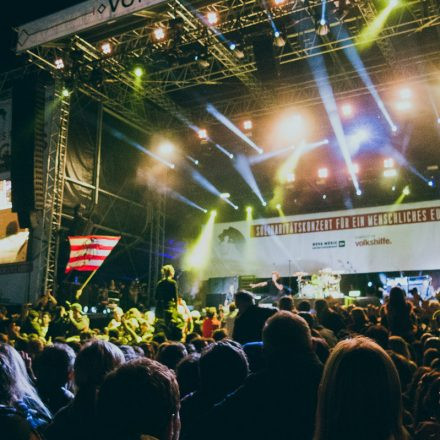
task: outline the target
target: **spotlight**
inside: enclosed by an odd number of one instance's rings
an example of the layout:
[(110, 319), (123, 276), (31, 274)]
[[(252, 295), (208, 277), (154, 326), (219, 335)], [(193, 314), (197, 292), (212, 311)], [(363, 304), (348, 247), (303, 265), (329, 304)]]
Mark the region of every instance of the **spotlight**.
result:
[(218, 13), (214, 11), (209, 11), (206, 16), (208, 24), (210, 25), (214, 25), (218, 23), (219, 19)]
[(203, 209), (203, 211), (205, 214), (209, 211), (207, 209)]
[(266, 201), (262, 201), (262, 206), (266, 207), (267, 206), (267, 202)]
[(359, 145), (364, 142), (369, 138), (369, 134), (367, 130), (364, 128), (359, 128), (353, 135), (353, 140)]
[(440, 117), (438, 117), (437, 120), (437, 124), (440, 124)]
[(229, 45), (229, 49), (232, 51), (234, 51), (236, 48), (237, 47), (235, 43), (234, 42), (230, 42)]
[(144, 72), (143, 68), (139, 66), (138, 66), (134, 68), (133, 72), (136, 77), (139, 78), (143, 76)]
[(286, 181), (289, 183), (291, 183), (295, 181), (295, 174), (292, 172), (288, 172), (286, 176)]
[(278, 203), (276, 206), (276, 209), (279, 210), (281, 209), (281, 204)]
[(252, 207), (248, 206), (247, 208), (246, 206), (246, 211), (248, 214), (252, 213)]
[(253, 126), (252, 120), (246, 120), (243, 122), (243, 126), (244, 130), (252, 130)]
[(400, 90), (399, 93), (400, 98), (406, 100), (410, 99), (412, 97), (412, 93), (411, 89), (407, 88), (404, 88)]
[(199, 138), (199, 139), (204, 140), (206, 140), (208, 136), (207, 134), (207, 130), (205, 129), (199, 129), (197, 133)]
[(68, 97), (70, 94), (69, 90), (67, 88), (63, 88), (62, 91), (62, 96), (64, 97)]
[(410, 190), (409, 186), (405, 186), (402, 192), (403, 195), (408, 196), (410, 194)]
[(397, 6), (399, 4), (399, 0), (390, 0), (389, 3), (389, 7), (393, 8)]
[(327, 196), (326, 194), (323, 194), (322, 197), (323, 200), (326, 200)]
[(356, 195), (359, 196), (363, 195), (362, 194), (362, 191), (359, 189), (356, 190)]
[(391, 128), (392, 132), (396, 133), (398, 130), (398, 129), (396, 125), (392, 125)]
[(328, 169), (329, 168), (320, 168), (318, 171), (318, 177), (322, 179), (323, 179), (327, 178), (329, 174)]
[(54, 60), (55, 67), (57, 70), (61, 70), (64, 69), (65, 65), (63, 60), (62, 58), (58, 58)]
[(316, 34), (320, 36), (327, 36), (330, 30), (329, 26), (327, 22), (324, 18), (322, 18), (316, 28)]
[(434, 184), (433, 180), (429, 180), (428, 182), (428, 186), (433, 187), (434, 185)]
[(397, 176), (397, 172), (396, 169), (391, 169), (393, 168), (384, 170), (383, 176), (388, 178), (395, 177)]
[(174, 146), (172, 143), (168, 142), (164, 142), (159, 146), (159, 150), (160, 154), (164, 156), (168, 156), (172, 154), (174, 151)]
[(275, 47), (276, 46), (280, 48), (284, 47), (286, 43), (286, 41), (278, 30), (274, 34), (275, 39), (274, 40)]
[(211, 217), (216, 217), (217, 213), (217, 211), (216, 210), (212, 210), (210, 214)]
[(343, 104), (341, 108), (341, 112), (344, 117), (351, 117), (353, 114), (353, 108), (351, 104), (345, 103), (347, 104)]
[(229, 199), (230, 197), (230, 193), (221, 193), (220, 196), (222, 199)]
[(111, 54), (112, 50), (112, 47), (110, 43), (109, 42), (105, 42), (101, 44), (101, 50), (103, 54), (107, 55)]
[(396, 186), (393, 185), (391, 188), (392, 191), (394, 192), (396, 190)]
[(165, 39), (166, 34), (165, 29), (161, 27), (157, 27), (153, 32), (154, 39), (157, 41), (161, 41)]
[(373, 284), (370, 280), (367, 284), (368, 287), (372, 287), (373, 285)]
[(394, 160), (391, 158), (387, 158), (385, 159), (384, 160), (384, 168), (393, 168), (394, 166)]
[(277, 6), (280, 6), (285, 3), (286, 0), (274, 0), (274, 4)]

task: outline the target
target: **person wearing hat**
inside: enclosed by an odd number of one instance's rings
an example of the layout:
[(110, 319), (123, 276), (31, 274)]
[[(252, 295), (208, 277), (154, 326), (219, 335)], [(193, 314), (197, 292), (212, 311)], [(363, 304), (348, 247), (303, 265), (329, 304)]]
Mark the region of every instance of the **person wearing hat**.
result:
[(68, 317), (70, 322), (70, 327), (68, 332), (68, 336), (73, 336), (78, 335), (83, 332), (88, 330), (90, 322), (88, 317), (82, 313), (82, 306), (78, 303), (73, 303), (70, 308), (68, 313)]

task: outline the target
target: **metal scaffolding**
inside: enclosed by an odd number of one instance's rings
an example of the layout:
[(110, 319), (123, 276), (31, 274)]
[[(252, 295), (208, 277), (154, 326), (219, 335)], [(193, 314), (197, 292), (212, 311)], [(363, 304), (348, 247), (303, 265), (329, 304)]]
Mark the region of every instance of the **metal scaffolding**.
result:
[(41, 229), (42, 233), (40, 257), (38, 263), (37, 289), (44, 292), (49, 291), (54, 291), (56, 287), (57, 261), (58, 256), (59, 236), (61, 224), (66, 160), (70, 102), (70, 97), (63, 95), (61, 82), (56, 81), (50, 105), (50, 135), (47, 159), (44, 202)]

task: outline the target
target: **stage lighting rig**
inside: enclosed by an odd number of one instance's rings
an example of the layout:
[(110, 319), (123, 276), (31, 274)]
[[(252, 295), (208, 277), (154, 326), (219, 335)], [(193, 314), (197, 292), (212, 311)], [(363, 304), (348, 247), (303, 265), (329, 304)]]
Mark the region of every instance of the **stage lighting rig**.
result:
[(65, 64), (63, 59), (61, 58), (56, 58), (54, 61), (55, 68), (58, 70), (61, 70), (65, 68)]

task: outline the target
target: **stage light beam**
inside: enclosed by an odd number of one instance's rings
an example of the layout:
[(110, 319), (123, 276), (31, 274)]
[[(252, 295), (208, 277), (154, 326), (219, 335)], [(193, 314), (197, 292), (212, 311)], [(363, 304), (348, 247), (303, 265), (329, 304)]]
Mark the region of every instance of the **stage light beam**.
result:
[(219, 21), (219, 16), (217, 12), (215, 11), (209, 11), (206, 16), (207, 21), (210, 26), (216, 25)]
[(164, 40), (166, 35), (165, 29), (161, 27), (157, 27), (153, 32), (154, 38), (157, 42)]
[(106, 55), (110, 55), (112, 51), (112, 46), (109, 42), (105, 42), (101, 44), (101, 49), (102, 53)]
[(62, 58), (58, 58), (54, 60), (55, 67), (57, 70), (61, 70), (64, 69), (65, 65), (63, 60)]

